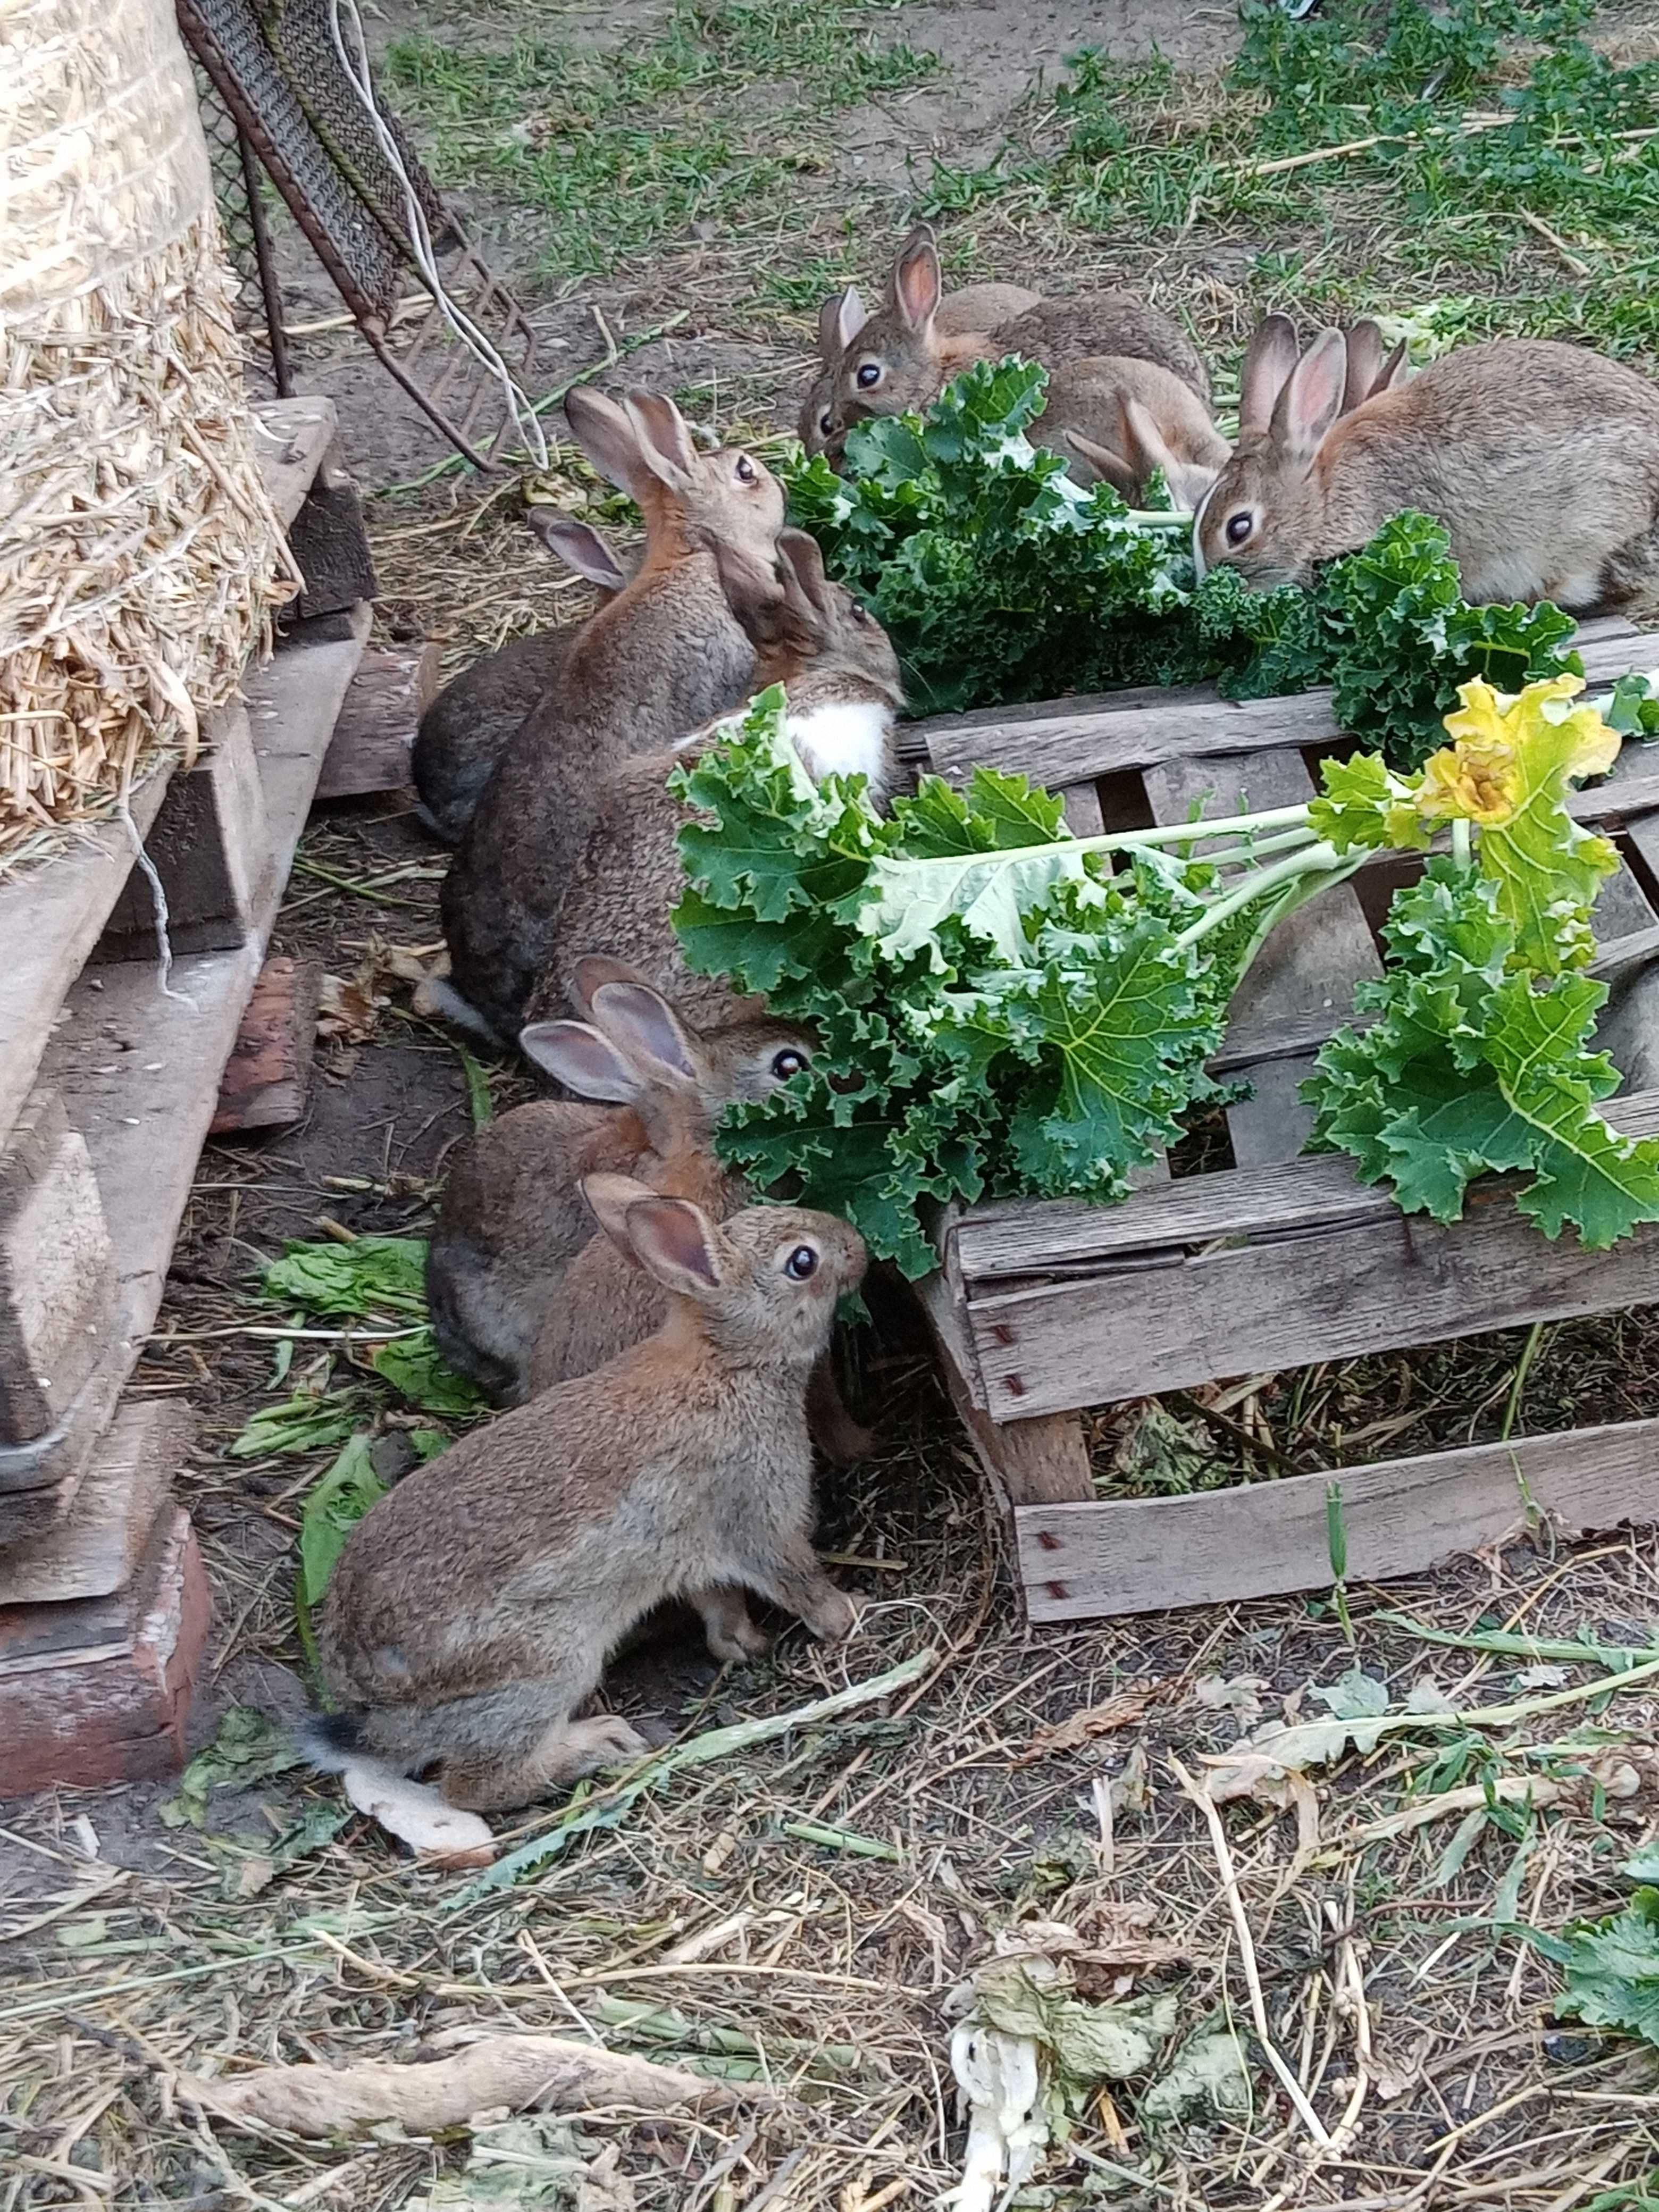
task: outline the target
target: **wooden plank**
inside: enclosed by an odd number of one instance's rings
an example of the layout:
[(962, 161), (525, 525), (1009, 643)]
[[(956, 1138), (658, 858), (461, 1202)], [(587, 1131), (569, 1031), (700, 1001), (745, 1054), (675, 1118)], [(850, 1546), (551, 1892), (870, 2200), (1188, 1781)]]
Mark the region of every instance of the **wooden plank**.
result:
[(914, 1285), (939, 1348), (947, 1387), (985, 1475), (1004, 1509), (1018, 1504), (1091, 1498), (1094, 1495), (1091, 1465), (1079, 1418), (1074, 1413), (1030, 1421), (1015, 1421), (999, 1426), (975, 1401), (970, 1382), (973, 1368), (963, 1358), (964, 1345), (943, 1271)]
[(272, 844), (274, 866), (246, 944), (235, 951), (193, 956), (176, 963), (166, 993), (152, 962), (116, 963), (85, 975), (68, 996), (64, 1018), (43, 1063), (88, 1146), (117, 1257), (120, 1305), (100, 1363), (60, 1430), (40, 1447), (0, 1448), (0, 1543), (23, 1533), (12, 1523), (7, 1494), (44, 1490), (78, 1474), (110, 1418), (140, 1347), (152, 1328), (198, 1159), (216, 1106), (219, 1084), (263, 957), (331, 730), (369, 624), (365, 607), (346, 641), (285, 647), (246, 688)]
[(0, 1442), (16, 1445), (49, 1431), (69, 1411), (95, 1365), (117, 1303), (114, 1253), (90, 1156), (80, 1131), (71, 1128), (59, 1093), (42, 1086), (31, 1094), (0, 1152)]
[(1084, 1279), (971, 1298), (966, 1321), (994, 1419), (1019, 1419), (1187, 1387), (1226, 1376), (1296, 1367), (1659, 1301), (1659, 1224), (1647, 1224), (1607, 1252), (1587, 1252), (1569, 1232), (1553, 1243), (1516, 1212), (1508, 1190), (1494, 1183), (1472, 1191), (1465, 1219), (1448, 1228), (1401, 1214), (1354, 1227), (1213, 1248), (1165, 1266), (1097, 1272)]
[(221, 1081), (219, 1099), (209, 1134), (217, 1136), (293, 1126), (303, 1117), (307, 1103), (324, 975), (321, 963), (279, 956), (267, 960), (256, 982)]
[[(1355, 1226), (1399, 1217), (1388, 1188), (1363, 1183), (1347, 1157), (1331, 1153), (1251, 1169), (1218, 1171), (1133, 1193), (1117, 1206), (1105, 1206), (1073, 1200), (999, 1201), (967, 1210), (951, 1226), (948, 1235), (969, 1297), (977, 1297), (1000, 1281), (1086, 1268), (1142, 1255), (1166, 1257), (1222, 1239), (1279, 1236)], [(1611, 1125), (1633, 1137), (1659, 1135), (1659, 1091), (1620, 1096), (1603, 1109)]]
[(440, 649), (434, 641), (419, 648), (371, 649), (365, 653), (346, 696), (314, 797), (319, 802), (404, 789), (410, 784), (410, 750), (420, 720), (438, 690)]
[[(910, 726), (907, 738), (922, 738), (932, 768), (955, 782), (963, 780), (975, 764), (1025, 775), (1053, 790), (1124, 769), (1143, 769), (1179, 758), (1216, 758), (1267, 750), (1316, 745), (1340, 738), (1328, 690), (1248, 702), (1227, 702), (1210, 685), (1167, 690), (1152, 687), (927, 719)], [(1589, 681), (1605, 684), (1632, 667), (1646, 667), (1659, 660), (1659, 635), (1609, 623), (1596, 629), (1581, 648)]]
[[(246, 708), (240, 701), (208, 718), (204, 753), (189, 773), (175, 775), (145, 842), (149, 858), (160, 880), (167, 908), (168, 941), (174, 955), (235, 948), (246, 939), (255, 907), (268, 891), (273, 862), (270, 836)], [(152, 957), (156, 941), (154, 889), (146, 872), (134, 866), (92, 957), (103, 961)]]
[(1425, 1572), (1455, 1556), (1515, 1539), (1545, 1521), (1571, 1537), (1659, 1518), (1659, 1420), (1647, 1419), (1440, 1453), (1175, 1498), (1023, 1507), (1015, 1512), (1019, 1565), (1033, 1622), (1099, 1618), (1330, 1587), (1327, 1493), (1331, 1480), (1340, 1480), (1350, 1582)]
[(1092, 781), (1072, 785), (1061, 793), (1066, 824), (1074, 836), (1084, 838), (1103, 835), (1104, 820), (1097, 787)]
[(188, 1407), (178, 1400), (138, 1401), (124, 1408), (100, 1443), (64, 1517), (42, 1540), (0, 1550), (0, 1607), (56, 1603), (106, 1596), (126, 1587), (143, 1559), (159, 1516), (170, 1503), (172, 1476), (194, 1439), (195, 1416)]
[[(1241, 1040), (1278, 1036), (1286, 1024), (1339, 1024), (1351, 1007), (1354, 983), (1381, 973), (1381, 962), (1354, 889), (1343, 884), (1326, 890), (1275, 927), (1233, 997), (1225, 1042), (1238, 1055)], [(1245, 761), (1181, 759), (1147, 770), (1143, 779), (1154, 817), (1161, 824), (1188, 819), (1196, 800), (1214, 815), (1299, 805), (1314, 795), (1314, 784), (1299, 754), (1275, 751)], [(1313, 1126), (1313, 1112), (1299, 1097), (1298, 1084), (1313, 1071), (1311, 1053), (1272, 1060), (1253, 1077), (1254, 1095), (1226, 1109), (1235, 1161), (1240, 1169), (1291, 1159), (1300, 1152)]]
[(19, 1794), (62, 1784), (90, 1787), (168, 1774), (184, 1763), (190, 1704), (210, 1626), (211, 1603), (203, 1565), (186, 1513), (178, 1508), (161, 1517), (151, 1550), (128, 1593), (118, 1600), (0, 1608), (0, 1742), (6, 1747), (0, 1794)]
[(337, 433), (337, 411), (333, 400), (314, 394), (255, 403), (255, 451), (266, 492), (285, 529), (293, 523)]
[(1625, 1091), (1643, 1091), (1659, 1086), (1659, 969), (1646, 960), (1630, 957), (1644, 944), (1659, 942), (1653, 907), (1630, 867), (1623, 865), (1603, 887), (1594, 910), (1593, 927), (1606, 956), (1597, 964), (1608, 975), (1609, 997), (1596, 1025), (1595, 1043), (1611, 1055), (1623, 1075)]
[[(135, 848), (120, 822), (107, 822), (77, 834), (73, 843), (0, 879), (0, 1138), (9, 1130), (36, 1078), (40, 1060), (67, 991), (82, 970), (132, 868)], [(156, 763), (132, 790), (129, 811), (140, 838), (147, 835), (162, 803), (175, 763), (169, 760)]]
[(303, 591), (278, 617), (283, 625), (332, 614), (378, 597), (378, 586), (358, 492), (335, 443), (325, 455), (289, 528), (289, 549), (304, 579)]

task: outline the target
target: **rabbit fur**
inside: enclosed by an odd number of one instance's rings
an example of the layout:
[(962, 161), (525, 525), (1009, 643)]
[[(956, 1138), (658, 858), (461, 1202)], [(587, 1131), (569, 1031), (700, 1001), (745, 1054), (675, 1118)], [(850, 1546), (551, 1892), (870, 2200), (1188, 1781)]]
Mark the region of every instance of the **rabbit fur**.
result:
[[(788, 691), (787, 727), (804, 766), (811, 775), (863, 772), (878, 804), (890, 796), (900, 775), (893, 735), (903, 698), (896, 656), (882, 627), (845, 586), (828, 580), (817, 542), (802, 532), (786, 530), (779, 540), (778, 595), (747, 593), (740, 570), (726, 575), (734, 610), (757, 643), (756, 687), (781, 681)], [(554, 1017), (567, 1007), (576, 964), (588, 951), (611, 950), (644, 974), (704, 1030), (757, 1009), (760, 1002), (737, 999), (723, 979), (694, 974), (687, 965), (669, 917), (685, 881), (675, 839), (689, 812), (666, 791), (667, 775), (709, 738), (705, 730), (684, 741), (678, 750), (628, 763), (608, 778), (559, 921), (554, 957), (529, 996), (532, 1018)]]
[[(809, 456), (825, 449), (837, 434), (831, 404), (842, 357), (870, 318), (857, 289), (850, 287), (824, 301), (819, 313), (817, 335), (820, 369), (802, 401), (799, 413), (798, 434)], [(1016, 285), (988, 281), (943, 295), (933, 319), (934, 332), (943, 339), (994, 330), (1040, 304), (1040, 295)]]
[(1659, 390), (1631, 369), (1563, 342), (1510, 339), (1461, 348), (1344, 413), (1349, 355), (1341, 333), (1327, 330), (1300, 356), (1267, 402), (1285, 351), (1283, 333), (1259, 332), (1245, 368), (1240, 441), (1194, 520), (1194, 557), (1199, 571), (1228, 562), (1259, 588), (1309, 581), (1319, 562), (1363, 545), (1391, 515), (1410, 507), (1436, 517), (1447, 526), (1466, 599), (1474, 603), (1548, 599), (1573, 612), (1620, 605), (1652, 588), (1659, 576)]
[(828, 408), (832, 428), (815, 444), (837, 459), (848, 428), (862, 418), (923, 410), (953, 377), (974, 362), (1016, 353), (1041, 362), (1052, 371), (1086, 357), (1127, 357), (1153, 362), (1184, 382), (1207, 407), (1208, 376), (1191, 342), (1170, 319), (1127, 292), (1116, 291), (1046, 301), (988, 331), (945, 336), (938, 328), (942, 280), (932, 230), (921, 225), (907, 240), (894, 264), (886, 305), (857, 330), (838, 363)]
[[(495, 764), (526, 716), (557, 684), (562, 663), (582, 624), (568, 624), (518, 638), (476, 661), (442, 689), (422, 714), (411, 750), (410, 765), (420, 818), (447, 844), (457, 844)], [(598, 588), (603, 605), (625, 589), (629, 574), (599, 531), (553, 507), (532, 507), (525, 518), (545, 546)]]
[[(726, 1103), (764, 1097), (810, 1061), (812, 1041), (800, 1026), (763, 1016), (700, 1036), (623, 962), (592, 957), (576, 963), (570, 993), (582, 1018), (531, 1026), (520, 1039), (527, 1057), (576, 1097), (532, 1102), (499, 1116), (463, 1142), (451, 1156), (436, 1228), (428, 1247), (426, 1281), (429, 1311), (438, 1348), (448, 1364), (473, 1379), (498, 1403), (520, 1404), (529, 1394), (531, 1358), (565, 1271), (594, 1240), (592, 1218), (580, 1193), (580, 1179), (595, 1171), (621, 1172), (653, 1182), (665, 1161), (704, 1144)], [(648, 1333), (661, 1316), (657, 1296), (643, 1328), (625, 1327), (601, 1356)], [(631, 1282), (648, 1282), (630, 1267)]]
[(655, 1605), (681, 1594), (748, 1588), (799, 1616), (816, 1635), (839, 1639), (856, 1626), (855, 1605), (827, 1578), (812, 1549), (811, 1458), (804, 1406), (808, 1377), (827, 1346), (837, 1298), (861, 1280), (866, 1256), (855, 1231), (831, 1217), (796, 1208), (753, 1207), (718, 1225), (686, 1201), (662, 1197), (622, 1176), (592, 1176), (585, 1188), (607, 1236), (621, 1239), (669, 1294), (670, 1315), (659, 1332), (594, 1373), (562, 1385), (466, 1437), (380, 1498), (351, 1533), (333, 1571), (318, 1626), (324, 1679), (341, 1710), (313, 1725), (307, 1748), (324, 1766), (364, 1754), (405, 1774), (433, 1765), (448, 1802), (481, 1810), (511, 1808), (646, 1746), (615, 1716), (575, 1720), (620, 1638)]
[(599, 781), (625, 757), (669, 744), (748, 696), (754, 648), (728, 606), (714, 548), (762, 594), (775, 586), (775, 540), (783, 520), (783, 491), (763, 465), (739, 450), (699, 455), (673, 403), (636, 392), (620, 404), (580, 389), (566, 400), (573, 427), (594, 462), (631, 494), (646, 515), (647, 539), (642, 567), (623, 591), (588, 621), (564, 658), (557, 693), (538, 707), (512, 739), (483, 794), (441, 890), (441, 910), (452, 963), (446, 1002), (453, 1014), (465, 1008), (503, 1042), (516, 1034), (529, 985), (551, 951), (559, 906), (586, 837)]

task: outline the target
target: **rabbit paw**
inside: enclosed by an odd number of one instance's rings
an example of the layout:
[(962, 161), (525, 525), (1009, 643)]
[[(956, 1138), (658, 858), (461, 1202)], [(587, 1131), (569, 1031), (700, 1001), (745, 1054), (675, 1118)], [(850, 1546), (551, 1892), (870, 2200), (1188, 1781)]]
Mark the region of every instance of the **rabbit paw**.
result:
[(647, 1755), (652, 1748), (647, 1741), (623, 1717), (611, 1714), (599, 1714), (586, 1720), (563, 1724), (560, 1744), (562, 1778), (574, 1778), (608, 1766), (628, 1763)]
[(723, 1664), (738, 1664), (765, 1656), (770, 1650), (772, 1639), (744, 1614), (740, 1620), (707, 1624), (707, 1644), (710, 1655)]
[(802, 1617), (811, 1633), (821, 1639), (831, 1643), (845, 1640), (856, 1632), (860, 1620), (861, 1603), (845, 1592), (830, 1585), (822, 1599), (816, 1601), (810, 1614)]

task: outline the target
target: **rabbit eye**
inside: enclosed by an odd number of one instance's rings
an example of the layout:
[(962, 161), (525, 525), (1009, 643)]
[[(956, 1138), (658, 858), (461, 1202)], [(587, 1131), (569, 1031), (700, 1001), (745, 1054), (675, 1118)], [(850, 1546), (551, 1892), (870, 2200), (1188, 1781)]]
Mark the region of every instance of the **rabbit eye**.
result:
[(1224, 534), (1228, 544), (1235, 547), (1240, 546), (1247, 541), (1252, 533), (1254, 526), (1254, 518), (1249, 511), (1239, 511), (1229, 517), (1225, 526)]
[(827, 410), (818, 417), (818, 429), (821, 435), (827, 438), (833, 433), (834, 422), (832, 414)]
[(873, 388), (881, 380), (882, 368), (878, 362), (866, 361), (860, 364), (856, 373), (856, 380), (859, 386), (865, 389)]
[(793, 1250), (786, 1262), (786, 1271), (792, 1279), (801, 1282), (808, 1279), (817, 1270), (818, 1256), (812, 1248), (804, 1244)]
[(806, 1055), (797, 1049), (790, 1048), (781, 1049), (775, 1054), (771, 1063), (771, 1073), (781, 1082), (786, 1081), (805, 1068), (809, 1064)]
[(869, 619), (866, 610), (860, 601), (849, 595), (848, 611), (850, 619), (857, 625), (865, 626)]
[(735, 472), (739, 482), (748, 483), (755, 481), (756, 472), (753, 464), (746, 454), (739, 454), (735, 464)]

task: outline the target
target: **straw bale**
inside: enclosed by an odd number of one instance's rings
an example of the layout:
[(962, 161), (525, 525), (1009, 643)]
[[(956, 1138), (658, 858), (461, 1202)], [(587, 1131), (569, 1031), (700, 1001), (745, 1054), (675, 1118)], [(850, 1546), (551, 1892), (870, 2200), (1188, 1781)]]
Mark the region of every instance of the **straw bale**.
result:
[(233, 695), (250, 651), (268, 648), (271, 608), (294, 589), (295, 569), (261, 481), (233, 312), (236, 283), (224, 256), (191, 74), (168, 0), (0, 0), (0, 872), (58, 830), (107, 810), (161, 758), (193, 758), (202, 714)]

